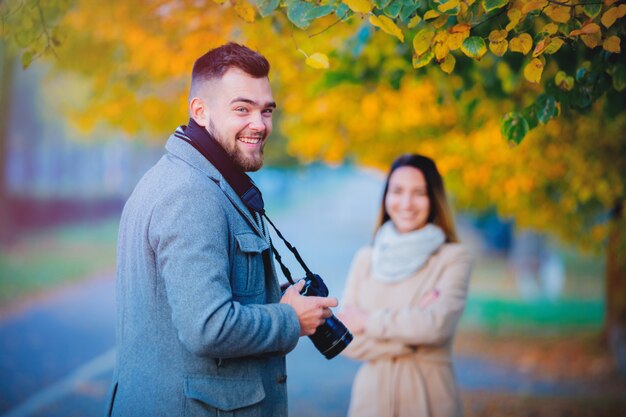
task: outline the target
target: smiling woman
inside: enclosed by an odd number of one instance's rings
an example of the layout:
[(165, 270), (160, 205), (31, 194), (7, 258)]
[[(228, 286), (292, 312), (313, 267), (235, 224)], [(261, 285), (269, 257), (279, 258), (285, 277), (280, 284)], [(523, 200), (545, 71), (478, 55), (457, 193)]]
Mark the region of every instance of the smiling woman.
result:
[(421, 155), (403, 155), (394, 162), (388, 175), (381, 204), (380, 218), (373, 246), (361, 249), (356, 255), (349, 273), (343, 300), (344, 311), (338, 315), (354, 335), (354, 341), (344, 352), (349, 357), (366, 362), (360, 369), (353, 384), (349, 415), (362, 417), (457, 416), (462, 413), (451, 360), (452, 340), (466, 301), (471, 265), (471, 260), (458, 241), (446, 197), (442, 179), (433, 161)]

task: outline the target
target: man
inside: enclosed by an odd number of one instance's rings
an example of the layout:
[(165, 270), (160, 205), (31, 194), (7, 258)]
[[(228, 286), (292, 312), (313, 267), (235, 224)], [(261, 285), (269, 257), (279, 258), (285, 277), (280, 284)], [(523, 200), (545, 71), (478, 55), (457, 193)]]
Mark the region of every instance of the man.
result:
[(269, 64), (263, 56), (243, 46), (231, 43), (208, 52), (194, 63), (189, 101), (190, 122), (169, 138), (166, 145), (167, 153), (139, 182), (123, 210), (118, 241), (117, 284), (117, 324), (118, 356), (107, 407), (107, 416), (283, 416), (287, 415), (285, 355), (295, 347), (300, 336), (309, 335), (332, 314), (329, 308), (337, 305), (337, 299), (301, 296), (302, 281), (286, 290), (282, 298), (270, 252), (270, 244), (262, 219), (247, 207), (223, 175), (203, 152), (204, 145), (216, 144), (224, 158), (220, 159), (241, 172), (258, 170), (263, 164), (263, 148), (272, 129), (272, 113), (275, 107), (268, 78)]

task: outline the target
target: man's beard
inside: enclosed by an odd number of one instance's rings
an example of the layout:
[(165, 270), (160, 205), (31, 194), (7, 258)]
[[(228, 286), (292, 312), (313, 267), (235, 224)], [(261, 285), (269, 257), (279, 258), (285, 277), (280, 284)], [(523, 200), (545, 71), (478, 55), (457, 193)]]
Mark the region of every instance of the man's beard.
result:
[(260, 156), (258, 158), (254, 156), (250, 157), (246, 156), (237, 146), (236, 141), (237, 141), (236, 137), (234, 142), (230, 142), (226, 139), (220, 136), (216, 129), (212, 121), (210, 121), (208, 131), (223, 148), (234, 163), (245, 172), (254, 172), (259, 170), (263, 165), (263, 146), (262, 144)]

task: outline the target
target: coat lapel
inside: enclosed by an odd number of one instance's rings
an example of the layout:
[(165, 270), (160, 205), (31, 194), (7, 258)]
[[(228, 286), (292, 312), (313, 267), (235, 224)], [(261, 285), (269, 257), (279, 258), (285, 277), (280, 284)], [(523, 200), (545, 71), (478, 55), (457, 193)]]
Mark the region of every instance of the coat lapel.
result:
[(197, 169), (204, 173), (218, 184), (220, 188), (233, 205), (248, 222), (255, 232), (261, 237), (265, 238), (261, 229), (254, 218), (251, 213), (239, 197), (217, 169), (202, 155), (191, 145), (173, 135), (171, 135), (167, 142), (165, 147), (167, 151), (178, 157)]

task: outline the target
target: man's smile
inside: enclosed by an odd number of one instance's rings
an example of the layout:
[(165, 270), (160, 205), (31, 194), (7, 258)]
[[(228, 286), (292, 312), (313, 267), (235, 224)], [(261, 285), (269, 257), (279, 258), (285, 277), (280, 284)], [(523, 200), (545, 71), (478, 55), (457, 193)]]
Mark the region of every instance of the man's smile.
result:
[(264, 136), (260, 136), (256, 135), (257, 136), (239, 136), (238, 135), (237, 140), (248, 144), (257, 144), (261, 142)]

